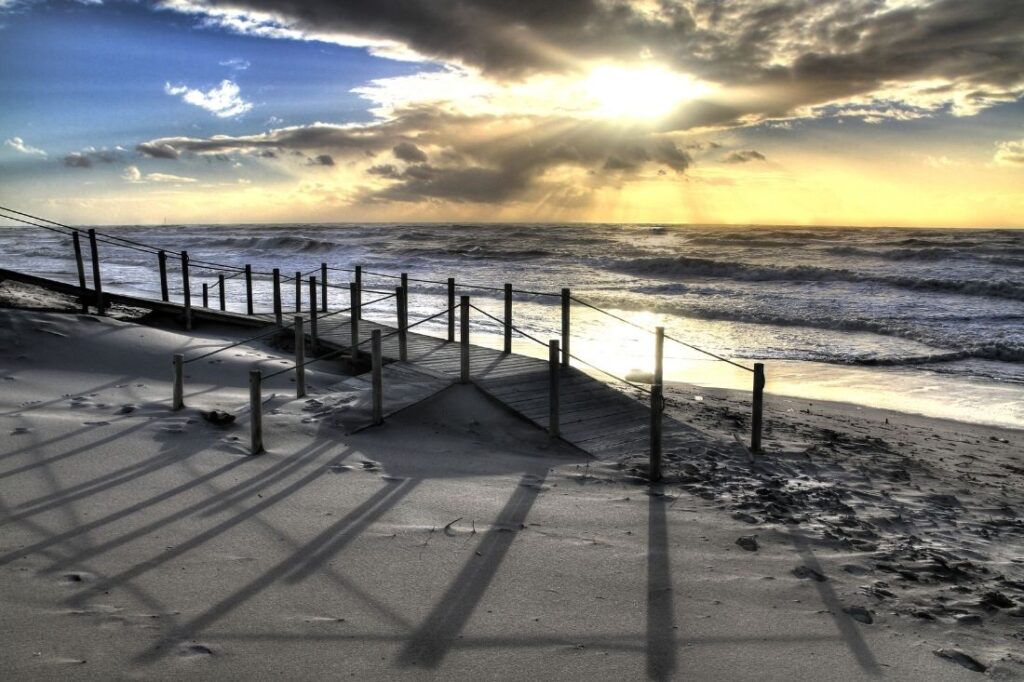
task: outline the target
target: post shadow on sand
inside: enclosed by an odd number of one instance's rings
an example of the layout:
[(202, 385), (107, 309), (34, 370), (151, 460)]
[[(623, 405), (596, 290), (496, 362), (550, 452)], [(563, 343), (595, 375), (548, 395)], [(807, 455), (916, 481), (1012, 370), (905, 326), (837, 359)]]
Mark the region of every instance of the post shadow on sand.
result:
[(648, 515), (647, 615), (646, 624), (646, 673), (650, 680), (667, 680), (672, 679), (677, 663), (674, 602), (667, 520), (666, 506), (671, 498), (665, 495), (663, 485), (652, 486), (649, 492)]
[[(843, 604), (827, 579), (823, 581), (812, 581), (822, 601), (831, 615), (842, 638), (864, 672), (873, 677), (881, 676), (881, 669), (871, 650), (860, 633), (856, 624), (843, 610)], [(806, 566), (824, 575), (824, 569), (812, 551), (808, 538), (798, 533), (783, 533), (793, 544)]]
[(470, 618), (489, 587), (538, 496), (540, 487), (546, 476), (545, 470), (534, 474), (526, 473), (490, 528), (484, 535), (476, 549), (431, 612), (411, 635), (398, 656), (399, 664), (407, 666), (420, 665), (435, 669), (447, 654)]

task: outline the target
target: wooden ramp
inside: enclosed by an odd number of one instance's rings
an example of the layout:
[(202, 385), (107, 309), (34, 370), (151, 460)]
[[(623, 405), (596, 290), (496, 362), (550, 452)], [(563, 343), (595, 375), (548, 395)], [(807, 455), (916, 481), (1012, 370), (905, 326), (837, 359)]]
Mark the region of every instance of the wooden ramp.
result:
[[(597, 458), (617, 458), (648, 454), (650, 442), (650, 405), (629, 396), (577, 368), (560, 368), (560, 438)], [(519, 415), (545, 430), (549, 427), (549, 366), (547, 361), (470, 344), (470, 370), (472, 383)], [(409, 331), (407, 335), (407, 362), (386, 364), (384, 379), (384, 414), (392, 414), (441, 391), (461, 377), (461, 344)], [(323, 351), (348, 349), (351, 344), (351, 320), (339, 314), (318, 320), (318, 336)], [(192, 306), (192, 319), (269, 328), (274, 325), (274, 315), (260, 314), (251, 316)], [(702, 440), (700, 432), (663, 415), (663, 443), (667, 449)], [(373, 330), (382, 331), (384, 357), (391, 359), (399, 358), (398, 338), (393, 327), (363, 319), (359, 321), (359, 342), (369, 339)], [(106, 301), (182, 315), (185, 308), (179, 303), (157, 301), (135, 296), (103, 292)], [(0, 279), (16, 280), (74, 296), (83, 293), (77, 286), (0, 268)], [(351, 378), (330, 389), (337, 393), (367, 391), (370, 379), (368, 374)], [(358, 430), (370, 424), (361, 403), (341, 425), (348, 431)], [(297, 313), (308, 317), (308, 311), (285, 314), (286, 321)], [(369, 343), (362, 343), (360, 352), (368, 352)]]

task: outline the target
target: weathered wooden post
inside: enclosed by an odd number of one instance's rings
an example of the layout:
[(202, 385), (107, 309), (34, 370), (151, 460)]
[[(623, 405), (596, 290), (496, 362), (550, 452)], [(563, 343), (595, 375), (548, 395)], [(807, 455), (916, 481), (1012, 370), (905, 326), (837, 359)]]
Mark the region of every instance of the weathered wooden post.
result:
[(399, 351), (399, 361), (407, 361), (407, 343), (408, 307), (406, 293), (401, 287), (396, 287), (396, 294), (397, 322)]
[(549, 340), (549, 434), (551, 438), (559, 438), (560, 378), (560, 353), (558, 340)]
[(358, 303), (354, 303), (352, 307), (351, 315), (353, 319), (361, 319), (361, 304), (356, 305), (361, 302), (362, 286), (362, 265), (355, 265), (355, 283), (356, 297), (354, 300)]
[(180, 410), (184, 407), (183, 396), (183, 376), (184, 354), (173, 354), (173, 382), (172, 405), (172, 410), (176, 411)]
[(454, 278), (448, 278), (447, 281), (448, 333), (448, 342), (454, 342), (455, 338), (455, 303), (456, 287)]
[(97, 242), (95, 229), (89, 229), (88, 233), (90, 244), (90, 250), (95, 299), (94, 297), (94, 303), (97, 309), (98, 315), (104, 315), (104, 305), (102, 289), (102, 281), (101, 276)]
[(251, 436), (250, 455), (257, 455), (264, 451), (262, 432), (262, 405), (261, 386), (262, 376), (260, 370), (256, 369), (252, 369), (249, 373), (250, 397), (250, 430)]
[(317, 279), (314, 275), (309, 278), (310, 302), (310, 330), (311, 342), (310, 347), (311, 353), (315, 356), (318, 352), (319, 347), (318, 336), (318, 316), (316, 303), (317, 289)]
[(465, 295), (460, 297), (460, 340), (461, 344), (460, 381), (464, 384), (469, 383), (470, 379), (469, 315), (470, 297)]
[(88, 304), (86, 292), (86, 287), (85, 272), (80, 240), (79, 233), (76, 229), (72, 234), (73, 245), (76, 262), (80, 293), (80, 300), (81, 312), (88, 313)]
[(181, 254), (182, 283), (183, 289), (184, 318), (186, 330), (192, 330), (192, 325), (191, 297), (189, 273), (189, 259), (187, 251), (183, 250)]
[(763, 391), (766, 382), (763, 363), (754, 363), (754, 382), (753, 387), (751, 449), (754, 452), (761, 452), (761, 445), (763, 414)]
[(561, 334), (561, 346), (562, 358), (561, 363), (563, 367), (569, 367), (570, 363), (570, 311), (571, 301), (569, 288), (563, 288), (561, 291), (561, 321), (562, 325)]
[(663, 389), (663, 361), (664, 327), (656, 327), (655, 334), (655, 365), (650, 396), (650, 448), (649, 481), (653, 483), (660, 481), (662, 477), (662, 416), (664, 408)]
[(218, 274), (218, 280), (219, 308), (222, 312), (226, 310), (226, 301), (225, 278), (223, 274)]
[(301, 312), (302, 308), (302, 273), (297, 271), (294, 278), (295, 284), (295, 312)]
[(513, 322), (512, 313), (512, 283), (504, 283), (504, 325), (503, 329), (504, 335), (504, 347), (503, 352), (507, 355), (512, 353), (512, 326)]
[(160, 279), (161, 299), (164, 302), (169, 302), (169, 294), (167, 273), (166, 254), (165, 250), (159, 250), (158, 255), (159, 275)]
[(252, 268), (250, 264), (246, 264), (244, 269), (245, 271), (246, 296), (247, 306), (246, 310), (248, 315), (253, 315), (254, 311), (253, 304)]
[(374, 425), (380, 425), (383, 421), (383, 408), (382, 351), (381, 332), (378, 328), (371, 331), (372, 379), (372, 419)]
[(304, 397), (306, 393), (305, 374), (305, 343), (304, 320), (302, 316), (295, 316), (294, 321), (295, 366), (296, 374), (296, 397), (300, 398)]
[(209, 308), (208, 299), (208, 284), (204, 282), (202, 285), (202, 308)]
[(273, 306), (276, 324), (281, 327), (283, 320), (280, 275), (279, 268), (274, 268), (272, 273), (273, 283)]
[(408, 282), (408, 274), (403, 271), (400, 275), (400, 279), (401, 287), (407, 298), (409, 289)]
[(359, 332), (359, 320), (357, 312), (359, 303), (358, 286), (356, 282), (349, 282), (350, 300), (350, 319), (351, 341), (351, 351), (353, 363), (357, 360), (358, 356)]
[(321, 304), (320, 308), (322, 312), (326, 312), (328, 308), (328, 284), (327, 279), (328, 275), (327, 272), (328, 268), (327, 263), (321, 263), (321, 277), (320, 281), (321, 289)]

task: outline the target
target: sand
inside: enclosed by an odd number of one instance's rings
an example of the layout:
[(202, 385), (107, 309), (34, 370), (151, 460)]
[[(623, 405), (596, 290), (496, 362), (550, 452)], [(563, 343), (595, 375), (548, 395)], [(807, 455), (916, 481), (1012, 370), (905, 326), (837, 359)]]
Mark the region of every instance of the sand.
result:
[[(449, 679), (952, 680), (981, 678), (975, 664), (994, 680), (1024, 678), (1021, 433), (835, 404), (809, 404), (768, 396), (766, 452), (753, 458), (733, 435), (745, 436), (745, 397), (678, 385), (669, 390), (670, 411), (703, 433), (700, 443), (668, 449), (667, 481), (653, 488), (643, 484), (643, 461), (596, 461), (540, 432), (469, 386), (450, 387), (389, 417), (384, 425), (349, 434), (327, 407), (349, 405), (330, 389), (345, 379), (326, 368), (310, 373), (311, 400), (296, 400), (287, 374), (267, 382), (264, 456), (247, 455), (247, 370), (284, 366), (288, 355), (256, 342), (188, 367), (185, 411), (170, 412), (170, 354), (228, 343), (245, 331), (207, 326), (192, 333), (134, 322), (138, 311), (118, 311), (119, 320), (72, 313), (2, 309), (0, 315), (0, 666), (7, 679)], [(200, 413), (217, 408), (238, 416), (232, 425), (211, 425)], [(38, 299), (37, 309), (74, 303)]]

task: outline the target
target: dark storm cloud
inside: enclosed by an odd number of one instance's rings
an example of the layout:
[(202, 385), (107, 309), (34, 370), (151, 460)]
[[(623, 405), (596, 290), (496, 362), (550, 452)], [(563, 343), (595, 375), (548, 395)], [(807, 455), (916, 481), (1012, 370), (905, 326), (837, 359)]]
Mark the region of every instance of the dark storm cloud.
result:
[(755, 150), (742, 150), (729, 153), (723, 160), (726, 163), (746, 163), (752, 161), (765, 161), (766, 157), (761, 153)]
[(741, 124), (755, 118), (788, 116), (799, 108), (868, 94), (894, 83), (933, 80), (955, 83), (967, 106), (982, 107), (1019, 97), (1024, 90), (1024, 17), (1019, 0), (939, 0), (918, 5), (889, 7), (884, 0), (663, 0), (657, 4), (594, 0), (414, 0), (382, 3), (377, 0), (167, 0), (165, 7), (207, 16), (205, 20), (246, 31), (245, 22), (230, 23), (222, 13), (241, 10), (313, 36), (345, 35), (396, 42), (430, 58), (477, 67), (502, 80), (542, 72), (572, 73), (594, 60), (636, 61), (642, 56), (728, 88), (744, 88), (743, 95), (726, 101), (704, 101), (682, 109), (672, 120), (671, 130)]
[(397, 159), (412, 163), (422, 163), (427, 161), (427, 155), (415, 145), (404, 141), (393, 147), (392, 152)]

